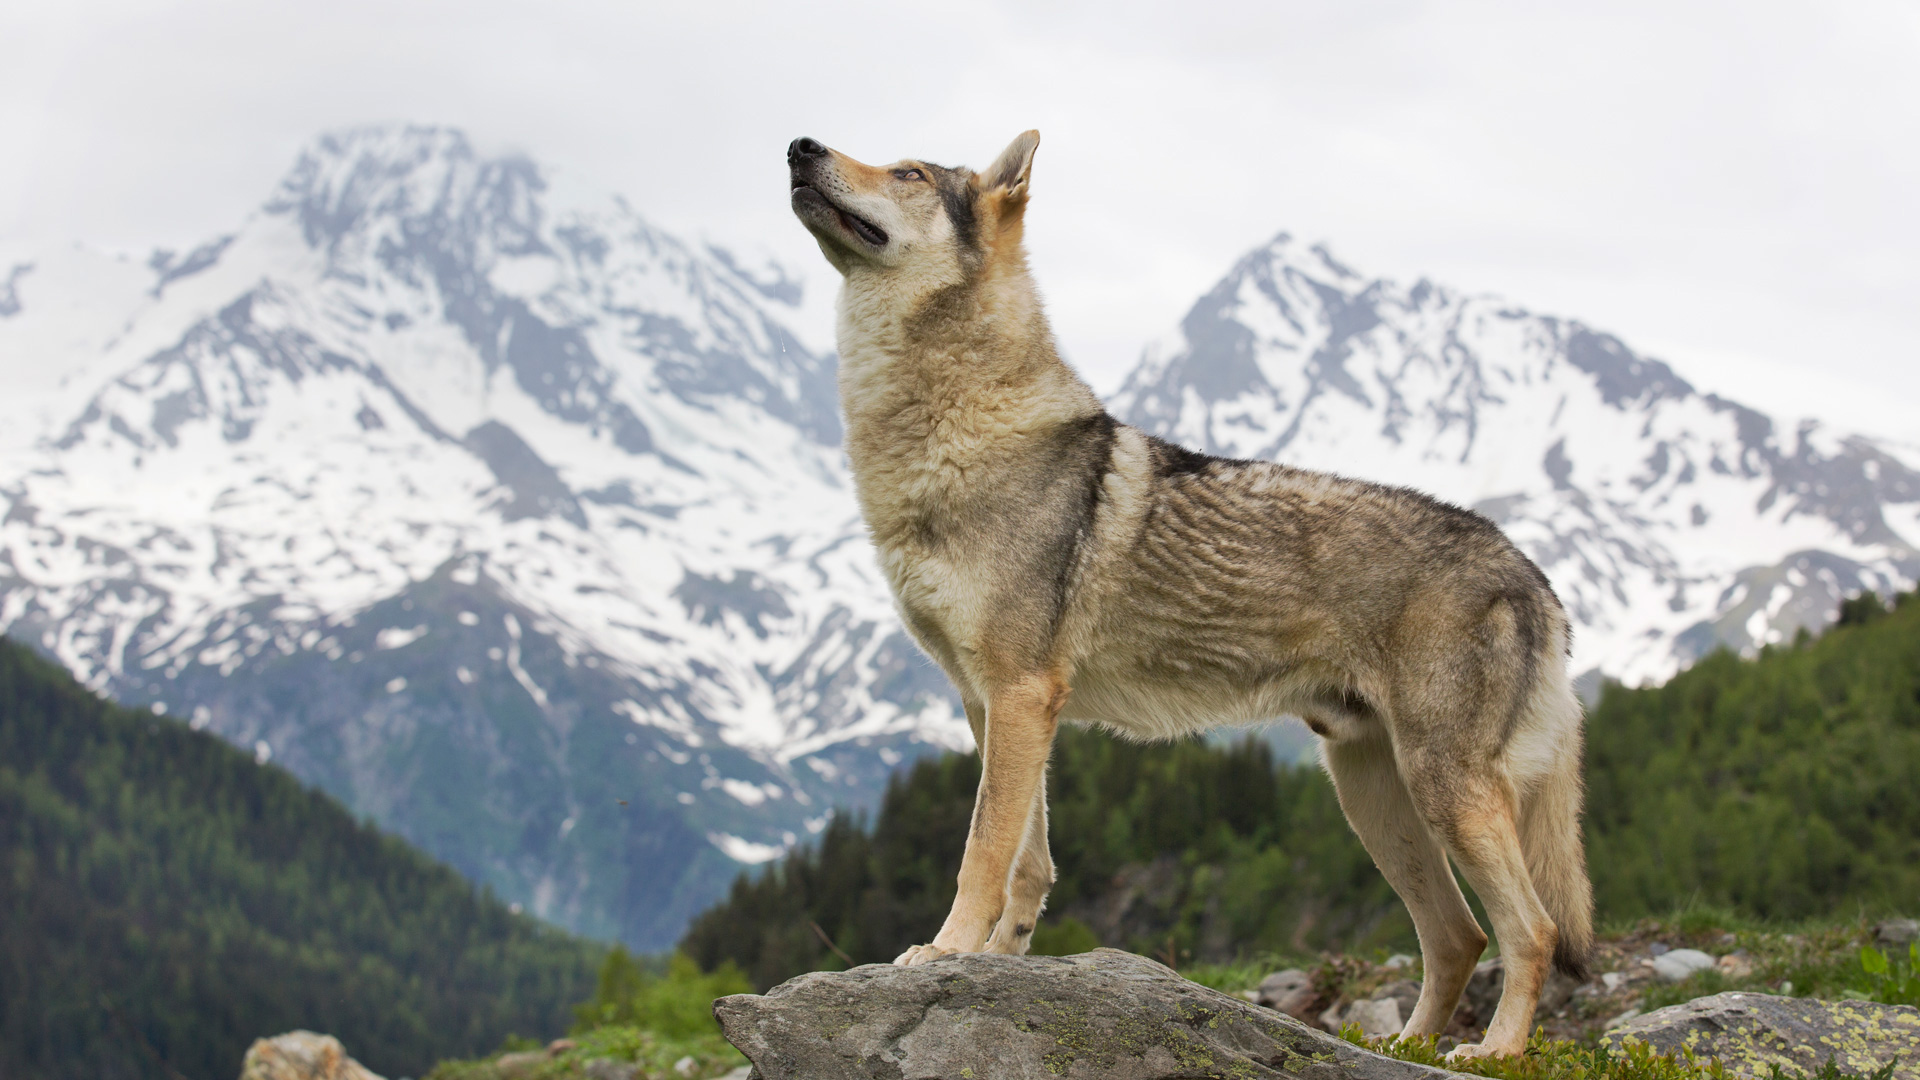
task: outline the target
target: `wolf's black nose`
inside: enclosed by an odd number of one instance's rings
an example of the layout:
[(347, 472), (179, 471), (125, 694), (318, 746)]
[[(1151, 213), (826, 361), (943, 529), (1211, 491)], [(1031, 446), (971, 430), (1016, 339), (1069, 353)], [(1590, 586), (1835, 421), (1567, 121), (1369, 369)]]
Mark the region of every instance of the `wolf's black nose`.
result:
[(790, 143), (787, 154), (788, 160), (790, 165), (796, 164), (804, 159), (824, 156), (828, 152), (826, 147), (812, 138), (802, 137)]

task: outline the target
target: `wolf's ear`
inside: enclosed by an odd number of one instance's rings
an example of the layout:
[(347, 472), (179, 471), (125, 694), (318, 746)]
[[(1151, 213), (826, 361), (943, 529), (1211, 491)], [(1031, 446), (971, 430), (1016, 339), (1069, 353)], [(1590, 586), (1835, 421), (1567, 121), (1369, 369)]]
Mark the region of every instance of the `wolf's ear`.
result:
[(1028, 130), (1015, 138), (998, 157), (978, 178), (983, 192), (1003, 191), (1005, 197), (1015, 201), (1024, 200), (1027, 194), (1033, 157), (1041, 139), (1037, 130)]

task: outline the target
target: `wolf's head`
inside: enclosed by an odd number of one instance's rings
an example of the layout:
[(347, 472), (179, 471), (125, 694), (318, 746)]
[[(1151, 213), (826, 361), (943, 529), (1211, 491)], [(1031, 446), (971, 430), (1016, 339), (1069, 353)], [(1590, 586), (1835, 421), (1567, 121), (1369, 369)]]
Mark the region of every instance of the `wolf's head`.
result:
[(829, 263), (850, 279), (872, 275), (918, 284), (914, 293), (972, 281), (998, 263), (1019, 262), (1020, 236), (1033, 156), (1039, 142), (1038, 131), (1028, 131), (1014, 139), (991, 166), (979, 174), (965, 168), (948, 168), (909, 158), (884, 167), (868, 166), (807, 137), (795, 140), (788, 148), (792, 210), (817, 240)]

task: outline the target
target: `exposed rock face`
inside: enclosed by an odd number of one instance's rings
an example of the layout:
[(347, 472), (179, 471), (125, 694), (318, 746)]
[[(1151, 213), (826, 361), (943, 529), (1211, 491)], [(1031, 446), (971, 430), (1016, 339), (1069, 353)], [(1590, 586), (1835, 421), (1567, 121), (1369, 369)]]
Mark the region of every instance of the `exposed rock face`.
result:
[(1062, 958), (967, 954), (909, 968), (872, 964), (844, 972), (803, 974), (762, 996), (740, 995), (719, 999), (713, 1008), (727, 1038), (752, 1061), (761, 1080), (974, 1078), (1052, 1080), (1057, 1077), (1132, 1080), (1215, 1077), (1364, 1078), (1368, 1080), (1439, 1080), (1457, 1075), (1372, 1054), (1292, 1019), (1187, 981), (1159, 963), (1114, 949)]
[(1642, 1040), (1662, 1054), (1676, 1054), (1683, 1050), (1721, 1061), (1734, 1075), (1763, 1078), (1775, 1063), (1788, 1073), (1813, 1073), (1832, 1057), (1842, 1071), (1868, 1076), (1897, 1057), (1894, 1080), (1920, 1080), (1920, 1009), (1858, 1001), (1830, 1002), (1747, 993), (1724, 993), (1659, 1010), (1636, 1018), (1602, 1036), (1603, 1044), (1618, 1047), (1627, 1037)]
[(297, 1030), (282, 1035), (255, 1040), (244, 1058), (240, 1080), (383, 1080), (349, 1056), (337, 1038), (304, 1030)]

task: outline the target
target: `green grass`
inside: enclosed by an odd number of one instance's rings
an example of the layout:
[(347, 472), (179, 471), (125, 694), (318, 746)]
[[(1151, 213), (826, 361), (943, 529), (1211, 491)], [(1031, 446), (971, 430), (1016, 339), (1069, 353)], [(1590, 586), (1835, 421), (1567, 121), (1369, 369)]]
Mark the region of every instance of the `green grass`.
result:
[[(600, 1027), (568, 1040), (574, 1045), (511, 1070), (502, 1069), (502, 1058), (510, 1054), (536, 1052), (531, 1040), (512, 1040), (498, 1052), (483, 1059), (442, 1061), (423, 1080), (497, 1080), (510, 1073), (514, 1080), (576, 1080), (587, 1075), (586, 1066), (589, 1061), (608, 1059), (638, 1064), (642, 1076), (684, 1076), (706, 1078), (721, 1076), (747, 1061), (717, 1033), (671, 1037), (629, 1025)], [(687, 1057), (695, 1062), (689, 1071), (681, 1072), (673, 1067)]]
[(1193, 963), (1179, 969), (1179, 974), (1188, 980), (1228, 994), (1236, 994), (1256, 988), (1268, 974), (1291, 967), (1310, 968), (1316, 961), (1304, 962), (1269, 953), (1260, 953), (1251, 957), (1228, 963)]
[[(1396, 1059), (1501, 1080), (1729, 1080), (1733, 1076), (1719, 1062), (1699, 1059), (1688, 1053), (1670, 1057), (1656, 1053), (1648, 1045), (1636, 1040), (1617, 1050), (1549, 1038), (1537, 1031), (1521, 1056), (1450, 1061), (1438, 1048), (1436, 1038), (1371, 1040), (1355, 1025), (1346, 1025), (1340, 1036), (1353, 1044)], [(1890, 1080), (1895, 1064), (1891, 1062), (1868, 1077), (1843, 1072), (1831, 1061), (1804, 1080)], [(1772, 1065), (1769, 1080), (1800, 1080)]]
[(1803, 920), (1784, 922), (1752, 919), (1716, 909), (1699, 908), (1665, 920), (1646, 920), (1624, 933), (1617, 928), (1608, 937), (1658, 938), (1670, 945), (1704, 948), (1717, 954), (1744, 949), (1752, 963), (1751, 973), (1734, 979), (1712, 969), (1683, 982), (1651, 986), (1643, 994), (1638, 1007), (1644, 1012), (1727, 991), (1763, 992), (1831, 1000), (1855, 999), (1920, 1006), (1920, 954), (1887, 956), (1871, 946), (1871, 923), (1863, 917), (1848, 921)]

